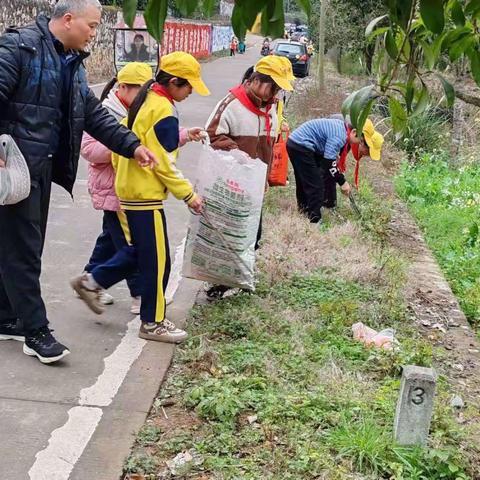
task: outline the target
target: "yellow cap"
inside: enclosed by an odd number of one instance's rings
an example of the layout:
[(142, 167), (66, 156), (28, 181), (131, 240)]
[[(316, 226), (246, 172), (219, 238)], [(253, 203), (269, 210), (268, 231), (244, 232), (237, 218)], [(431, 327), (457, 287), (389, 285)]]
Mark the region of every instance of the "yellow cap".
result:
[(148, 64), (140, 62), (132, 62), (127, 64), (119, 71), (117, 75), (117, 79), (118, 83), (121, 83), (135, 85), (142, 85), (153, 78), (153, 74), (152, 69)]
[(365, 122), (363, 129), (363, 134), (366, 142), (369, 148), (369, 155), (372, 160), (379, 161), (381, 157), (381, 151), (384, 140), (383, 135), (376, 131), (372, 122), (369, 118)]
[(292, 64), (290, 60), (287, 57), (281, 56), (276, 57), (285, 65), (288, 71), (288, 79), (291, 81), (296, 80), (296, 77), (294, 76)]
[(281, 57), (272, 55), (269, 55), (264, 57), (258, 61), (254, 68), (255, 72), (261, 73), (271, 77), (280, 88), (287, 91), (292, 91), (293, 89), (290, 80), (289, 70), (284, 61), (280, 60)]
[(206, 96), (210, 95), (210, 92), (201, 77), (201, 67), (198, 61), (191, 55), (185, 52), (179, 52), (181, 51), (171, 53), (162, 57), (160, 63), (160, 69), (165, 72), (178, 78), (184, 79), (188, 81), (192, 87), (199, 95)]

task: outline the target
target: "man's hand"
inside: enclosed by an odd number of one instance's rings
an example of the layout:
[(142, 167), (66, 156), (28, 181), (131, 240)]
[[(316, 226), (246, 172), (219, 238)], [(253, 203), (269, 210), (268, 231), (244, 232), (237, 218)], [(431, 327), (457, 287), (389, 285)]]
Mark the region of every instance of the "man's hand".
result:
[(141, 145), (134, 151), (134, 159), (138, 162), (141, 167), (146, 167), (148, 166), (153, 169), (158, 163), (158, 161), (153, 153), (143, 145)]
[(347, 182), (345, 182), (341, 187), (341, 191), (345, 196), (349, 196), (352, 191), (352, 189), (351, 185)]
[(188, 130), (188, 140), (191, 141), (196, 141), (196, 142), (204, 140), (206, 137), (206, 133), (204, 129), (200, 127), (194, 127), (189, 129)]
[(200, 214), (202, 213), (204, 204), (203, 198), (200, 195), (196, 195), (194, 198), (188, 205), (195, 213)]
[(4, 160), (0, 158), (0, 168), (5, 168), (6, 164)]
[(288, 133), (290, 130), (289, 124), (285, 121), (283, 121), (281, 127), (281, 131), (285, 133)]

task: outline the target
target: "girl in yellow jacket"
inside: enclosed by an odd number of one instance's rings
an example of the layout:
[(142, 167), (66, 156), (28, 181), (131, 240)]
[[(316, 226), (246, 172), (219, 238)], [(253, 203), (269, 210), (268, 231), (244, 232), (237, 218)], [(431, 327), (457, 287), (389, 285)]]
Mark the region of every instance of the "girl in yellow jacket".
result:
[[(143, 144), (148, 146), (160, 161), (154, 168), (143, 168), (130, 159), (114, 154), (111, 159), (116, 172), (115, 188), (128, 222), (123, 228), (130, 245), (121, 250), (114, 258), (96, 270), (95, 279), (89, 278), (93, 283), (85, 287), (93, 290), (100, 287), (107, 289), (122, 280), (135, 268), (139, 268), (141, 285), (140, 338), (171, 343), (178, 343), (186, 339), (187, 334), (165, 318), (166, 305), (165, 294), (171, 265), (165, 215), (163, 209), (163, 204), (170, 192), (178, 199), (182, 200), (198, 214), (202, 209), (202, 199), (195, 193), (192, 185), (175, 166), (179, 144), (179, 123), (175, 103), (185, 100), (194, 90), (201, 95), (209, 95), (209, 91), (201, 78), (201, 66), (194, 57), (184, 52), (175, 52), (162, 57), (158, 74), (143, 86), (130, 108), (128, 117), (123, 122), (136, 134)], [(191, 140), (201, 140), (201, 129), (190, 131)]]

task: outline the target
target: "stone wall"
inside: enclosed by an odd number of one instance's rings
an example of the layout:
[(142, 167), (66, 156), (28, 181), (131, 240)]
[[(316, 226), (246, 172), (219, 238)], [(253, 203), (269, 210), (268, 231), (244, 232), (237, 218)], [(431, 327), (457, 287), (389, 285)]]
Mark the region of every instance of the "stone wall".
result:
[[(109, 7), (105, 7), (103, 12), (102, 23), (98, 31), (96, 41), (90, 46), (91, 55), (86, 62), (87, 70), (90, 81), (95, 82), (110, 78), (114, 72), (113, 45), (114, 45), (112, 28), (117, 22), (117, 10)], [(4, 31), (6, 27), (14, 25), (15, 26), (25, 25), (33, 21), (37, 14), (43, 12), (49, 14), (56, 0), (0, 0), (0, 32)]]
[(235, 2), (232, 0), (221, 0), (220, 5), (220, 14), (222, 17), (231, 18)]

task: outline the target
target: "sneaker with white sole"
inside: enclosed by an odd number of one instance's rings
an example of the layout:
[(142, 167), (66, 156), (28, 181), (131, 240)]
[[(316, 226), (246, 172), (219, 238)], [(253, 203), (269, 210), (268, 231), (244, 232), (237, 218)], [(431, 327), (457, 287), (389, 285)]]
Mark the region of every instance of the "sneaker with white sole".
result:
[(163, 322), (155, 323), (148, 323), (142, 322), (140, 329), (139, 336), (140, 338), (167, 343), (180, 343), (187, 339), (188, 335), (185, 331), (178, 328), (169, 320), (165, 319)]
[(139, 315), (140, 314), (141, 304), (141, 297), (139, 296), (137, 297), (132, 297), (131, 306), (130, 312), (135, 315)]
[(98, 289), (92, 290), (87, 288), (85, 283), (87, 279), (86, 275), (81, 275), (71, 279), (70, 284), (73, 289), (93, 312), (100, 315), (100, 314), (104, 313), (104, 306), (101, 301), (101, 294), (102, 290)]
[(48, 364), (56, 362), (70, 353), (67, 347), (57, 341), (53, 336), (50, 329), (47, 327), (43, 327), (31, 334), (25, 334), (25, 342), (23, 346), (23, 352), (29, 356), (35, 356), (39, 359), (41, 363)]
[(102, 304), (103, 305), (110, 305), (114, 304), (114, 297), (108, 293), (104, 290), (100, 290), (100, 301)]
[(23, 329), (19, 328), (16, 321), (12, 321), (9, 323), (0, 324), (0, 340), (8, 340), (25, 341), (25, 334)]
[[(107, 292), (106, 290), (102, 289), (100, 289), (100, 301), (102, 305), (110, 305), (114, 304), (114, 297), (108, 293)], [(77, 293), (74, 289), (74, 293), (77, 298), (83, 298)], [(82, 274), (82, 276), (88, 275), (89, 272), (85, 271)]]

